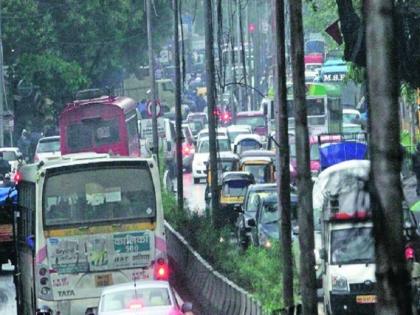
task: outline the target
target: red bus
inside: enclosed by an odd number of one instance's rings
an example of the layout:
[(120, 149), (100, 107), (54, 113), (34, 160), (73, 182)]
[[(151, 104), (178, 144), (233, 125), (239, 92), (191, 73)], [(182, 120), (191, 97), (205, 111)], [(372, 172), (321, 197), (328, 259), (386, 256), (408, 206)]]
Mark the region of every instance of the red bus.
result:
[(109, 153), (122, 156), (140, 156), (140, 142), (138, 128), (138, 119), (136, 107), (136, 102), (132, 99), (127, 97), (107, 96), (99, 96), (76, 100), (71, 103), (67, 104), (60, 116), (59, 120), (60, 136), (60, 146), (62, 155), (81, 152)]

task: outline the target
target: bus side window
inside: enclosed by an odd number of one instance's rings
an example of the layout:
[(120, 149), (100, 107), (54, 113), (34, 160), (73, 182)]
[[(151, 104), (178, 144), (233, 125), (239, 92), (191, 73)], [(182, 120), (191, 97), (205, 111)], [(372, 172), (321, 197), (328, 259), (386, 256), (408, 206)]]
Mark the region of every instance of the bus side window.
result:
[[(35, 234), (35, 184), (23, 182), (19, 184), (18, 204), (20, 215), (18, 223), (18, 239), (20, 244), (26, 247), (29, 245), (28, 240), (34, 236)], [(34, 249), (33, 247), (30, 249)]]

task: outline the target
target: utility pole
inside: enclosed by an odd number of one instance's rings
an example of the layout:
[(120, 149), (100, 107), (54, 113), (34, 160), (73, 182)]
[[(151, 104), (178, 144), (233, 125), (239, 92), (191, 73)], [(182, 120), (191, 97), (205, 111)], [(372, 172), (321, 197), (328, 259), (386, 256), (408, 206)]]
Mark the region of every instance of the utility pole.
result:
[(286, 76), (285, 43), (285, 27), (284, 0), (274, 0), (275, 26), (274, 34), (275, 44), (275, 77), (274, 82), (275, 86), (276, 118), (276, 137), (278, 140), (279, 146), (276, 151), (276, 158), (279, 163), (279, 167), (277, 167), (277, 187), (279, 210), (281, 214), (280, 233), (280, 239), (282, 243), (282, 260), (283, 272), (282, 276), (283, 298), (283, 303), (287, 311), (287, 315), (292, 315), (292, 308), (294, 304), (293, 283), (293, 262), (291, 232), (291, 212), (290, 189), (290, 158), (288, 134), (288, 116), (287, 99)]
[[(243, 24), (243, 20), (241, 2), (242, 1), (238, 0), (238, 23), (240, 46), (237, 48), (240, 49), (240, 57), (242, 68), (242, 77), (244, 81), (245, 87), (244, 94), (242, 98), (245, 99), (247, 106), (246, 110), (251, 110), (250, 105), (248, 98), (247, 70), (246, 65), (245, 49), (244, 42)], [(243, 109), (245, 109), (245, 104), (243, 104)]]
[(152, 153), (156, 155), (157, 161), (159, 165), (159, 149), (158, 130), (157, 119), (156, 102), (158, 98), (156, 87), (155, 76), (155, 65), (153, 49), (152, 28), (152, 22), (151, 20), (152, 16), (151, 7), (151, 0), (146, 0), (146, 6), (147, 26), (148, 48), (149, 68), (149, 72), (151, 87), (151, 96), (152, 120), (153, 149)]
[(215, 107), (216, 95), (214, 53), (213, 21), (212, 12), (213, 12), (212, 5), (212, 0), (204, 0), (205, 51), (207, 79), (206, 85), (207, 89), (208, 114), (209, 144), (210, 157), (209, 155), (211, 181), (210, 185), (211, 195), (211, 215), (214, 225), (218, 226), (220, 222), (218, 185), (217, 164), (216, 126), (216, 121), (214, 113)]
[[(230, 45), (230, 54), (229, 63), (230, 69), (229, 73), (231, 74), (231, 82), (237, 82), (236, 66), (235, 57), (235, 49), (234, 51), (235, 46), (234, 17), (233, 10), (232, 5), (233, 7), (232, 1), (228, 1), (228, 10), (229, 32), (229, 42), (227, 46), (228, 50)], [(236, 103), (233, 104), (232, 113), (232, 120), (235, 125), (236, 122), (236, 114), (238, 110), (237, 105)], [(239, 94), (234, 92), (235, 99), (239, 102), (239, 98), (238, 96)], [(238, 87), (234, 86), (234, 91)]]
[(2, 1), (0, 0), (0, 147), (4, 147), (4, 96), (5, 98), (4, 91), (4, 76), (3, 69), (4, 67), (3, 62), (4, 62), (3, 58), (3, 54), (2, 33), (2, 20), (1, 7)]
[(180, 58), (179, 35), (179, 7), (178, 0), (173, 0), (174, 20), (174, 48), (175, 70), (175, 100), (176, 122), (176, 148), (177, 182), (177, 203), (179, 211), (183, 211), (183, 173), (182, 148), (183, 137), (182, 130), (182, 123), (181, 100), (181, 81)]
[(312, 199), (312, 182), (309, 163), (310, 162), (307, 117), (305, 91), (304, 60), (303, 26), (302, 23), (302, 0), (294, 0), (289, 2), (290, 10), (292, 70), (293, 74), (293, 94), (294, 98), (296, 142), (297, 170), (298, 176), (297, 182), (298, 196), (298, 213), (300, 256), (300, 282), (303, 311), (303, 315), (312, 315), (317, 314), (317, 299), (314, 248), (314, 225)]
[(402, 204), (403, 196), (400, 175), (401, 169), (402, 153), (400, 147), (400, 134), (398, 97), (399, 93), (398, 67), (395, 22), (394, 0), (367, 0), (364, 2), (366, 33), (366, 47), (368, 86), (368, 109), (371, 141), (369, 143), (371, 162), (370, 193), (373, 215), (376, 262), (376, 276), (377, 282), (376, 291), (378, 299), (376, 306), (376, 314), (395, 315), (408, 315), (412, 313), (410, 276), (408, 272), (404, 255), (405, 245), (403, 233), (403, 217)]

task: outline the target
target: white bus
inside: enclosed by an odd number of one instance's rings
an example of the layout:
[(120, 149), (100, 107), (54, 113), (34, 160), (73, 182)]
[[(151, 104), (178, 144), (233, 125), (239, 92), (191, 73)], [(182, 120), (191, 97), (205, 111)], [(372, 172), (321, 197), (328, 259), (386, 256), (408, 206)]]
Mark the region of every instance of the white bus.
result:
[(151, 279), (167, 279), (168, 271), (162, 202), (157, 164), (151, 159), (120, 157), (111, 157), (106, 154), (83, 153), (74, 155), (64, 156), (59, 159), (21, 167), (21, 180), (18, 185), (18, 264), (20, 275), (19, 288), (20, 314), (40, 314), (39, 308), (49, 308), (52, 315), (89, 314), (91, 309), (96, 307), (103, 287), (114, 284)]

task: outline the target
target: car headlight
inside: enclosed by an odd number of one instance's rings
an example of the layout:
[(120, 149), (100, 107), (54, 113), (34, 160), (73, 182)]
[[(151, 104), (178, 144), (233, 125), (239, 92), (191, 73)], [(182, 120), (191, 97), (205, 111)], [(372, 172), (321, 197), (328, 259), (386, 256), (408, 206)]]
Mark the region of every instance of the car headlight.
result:
[(349, 290), (347, 280), (345, 277), (341, 276), (332, 276), (332, 291), (341, 292), (348, 292)]

